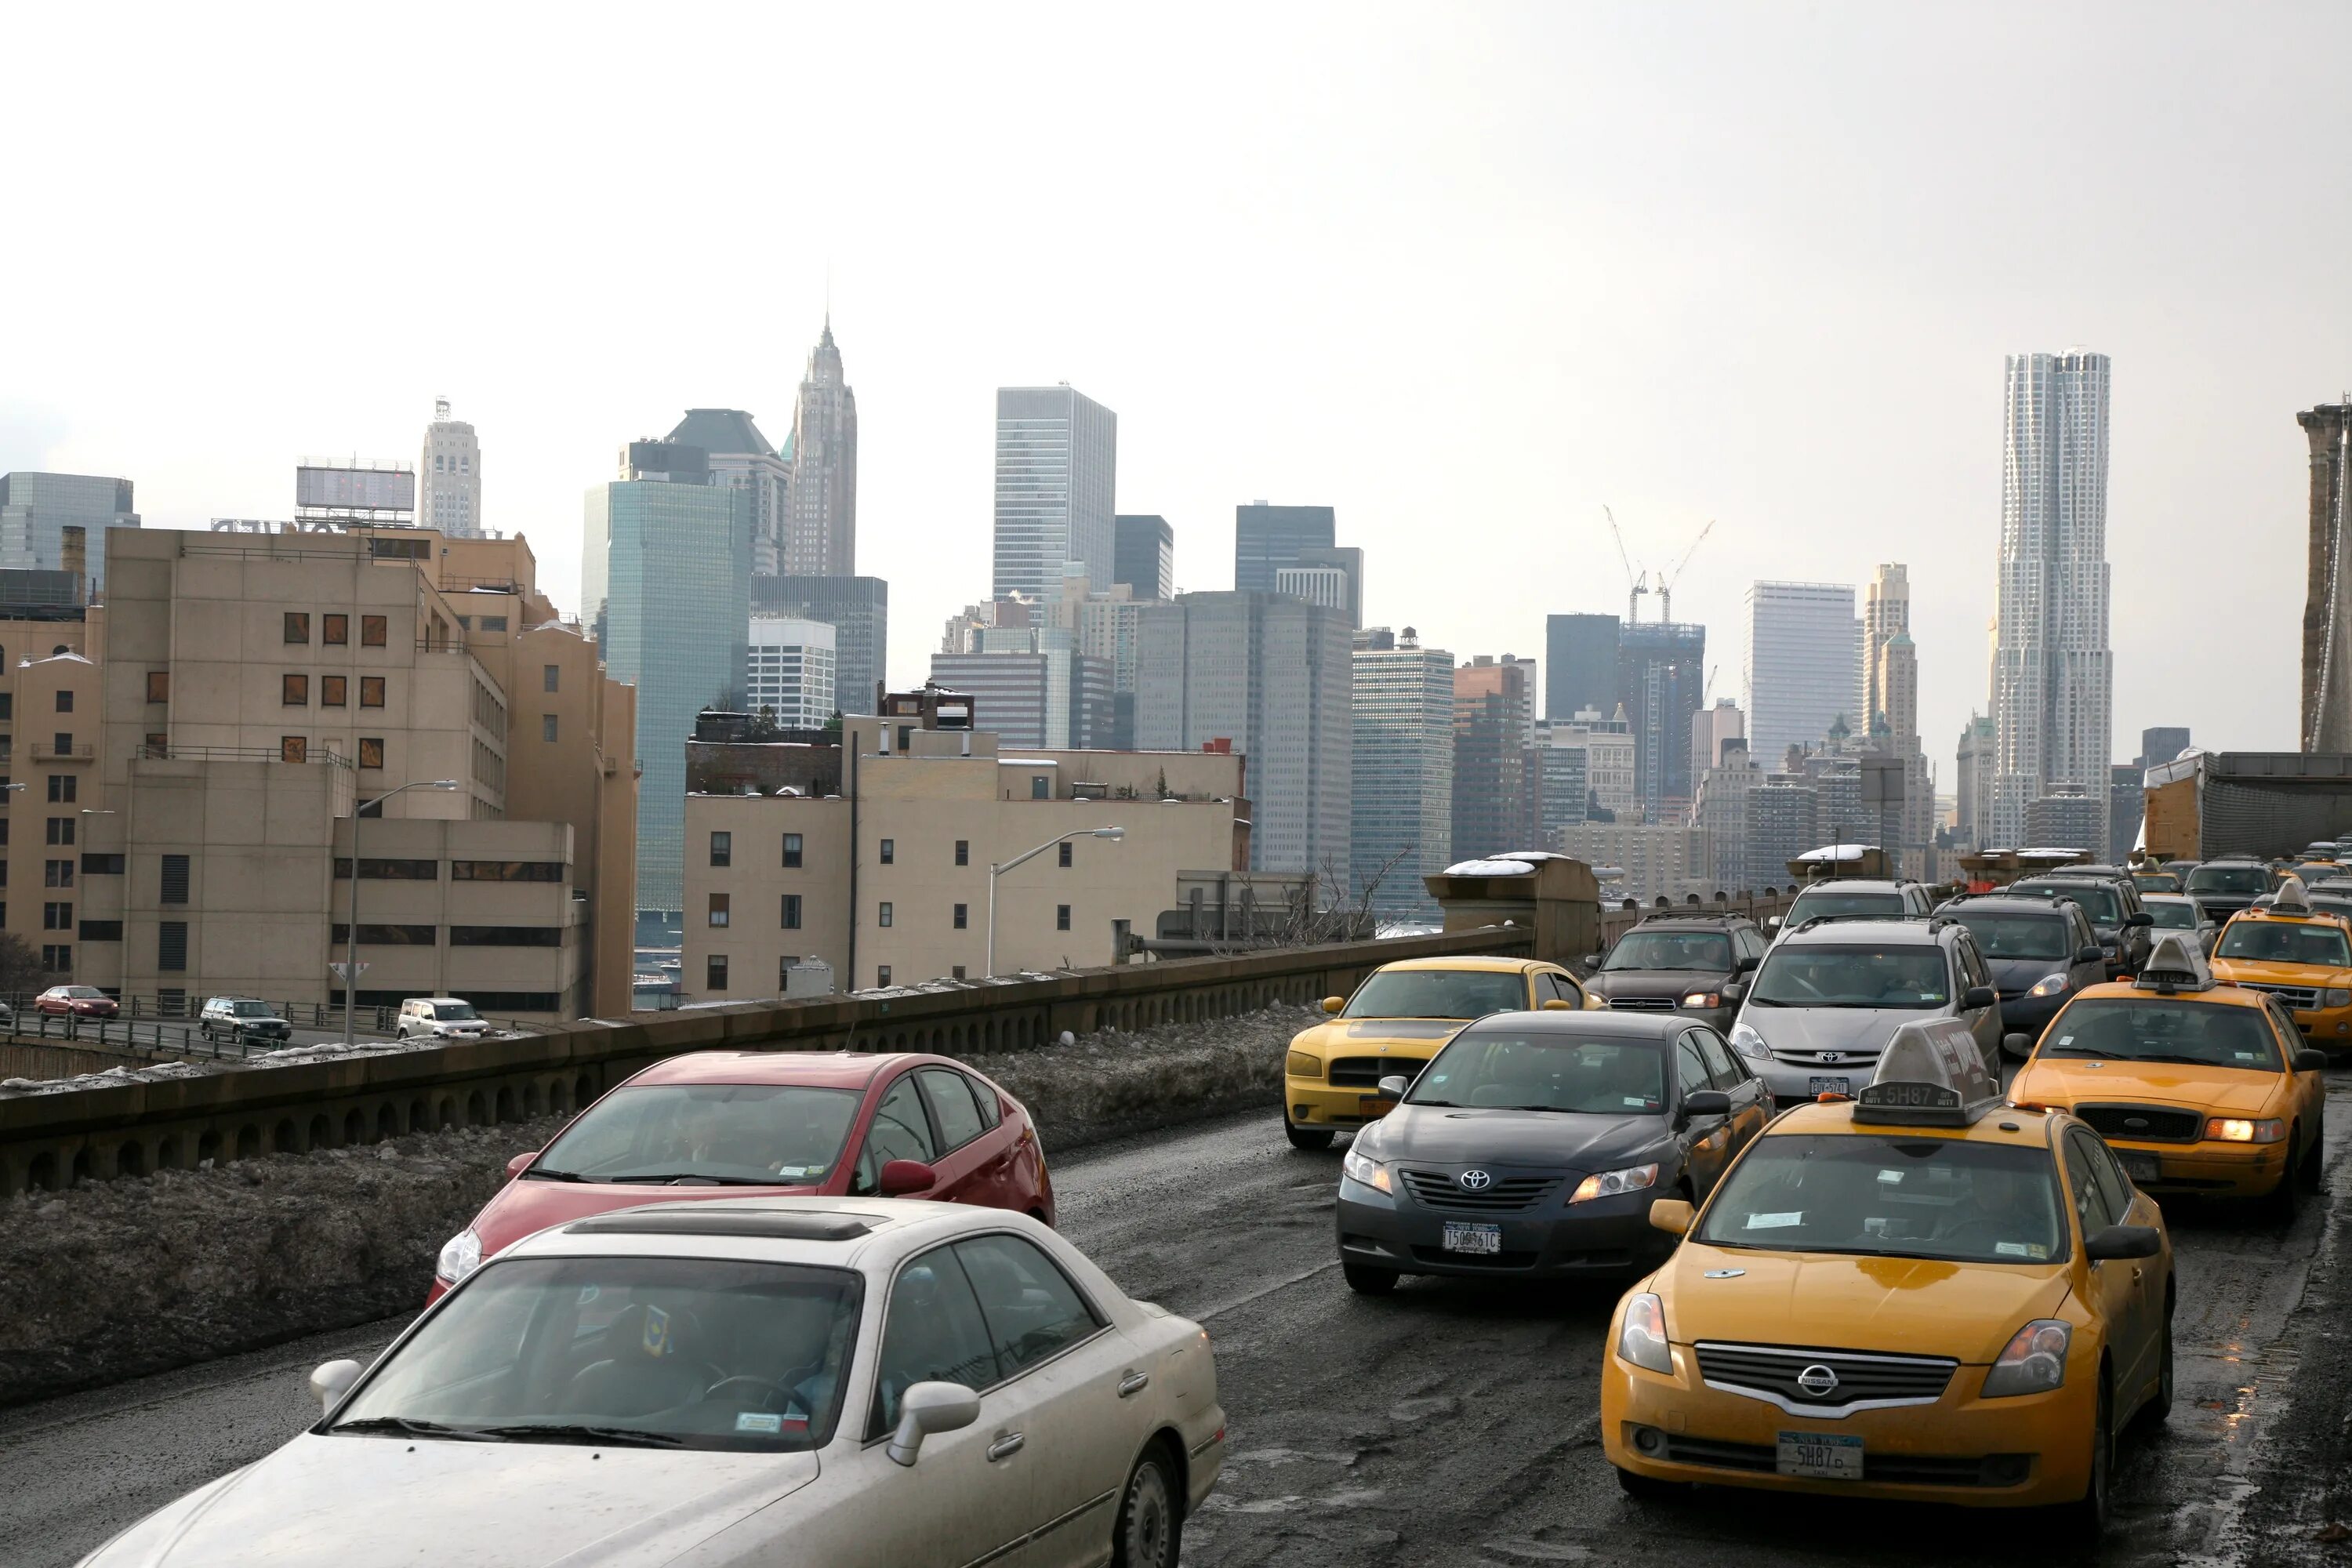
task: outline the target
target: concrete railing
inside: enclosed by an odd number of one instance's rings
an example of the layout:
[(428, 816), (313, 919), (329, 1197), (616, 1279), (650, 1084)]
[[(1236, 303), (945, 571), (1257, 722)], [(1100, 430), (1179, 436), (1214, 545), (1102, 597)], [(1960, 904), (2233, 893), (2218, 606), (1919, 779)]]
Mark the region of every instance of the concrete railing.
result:
[(367, 1143), (426, 1129), (493, 1124), (572, 1111), (651, 1062), (693, 1049), (921, 1051), (960, 1056), (1033, 1049), (1068, 1033), (1205, 1020), (1347, 994), (1375, 967), (1407, 958), (1477, 953), (1529, 955), (1534, 937), (1526, 928), (1493, 927), (1423, 936), (1111, 967), (940, 993), (777, 1002), (634, 1016), (625, 1023), (586, 1021), (520, 1037), (0, 1100), (0, 1195), (232, 1159)]

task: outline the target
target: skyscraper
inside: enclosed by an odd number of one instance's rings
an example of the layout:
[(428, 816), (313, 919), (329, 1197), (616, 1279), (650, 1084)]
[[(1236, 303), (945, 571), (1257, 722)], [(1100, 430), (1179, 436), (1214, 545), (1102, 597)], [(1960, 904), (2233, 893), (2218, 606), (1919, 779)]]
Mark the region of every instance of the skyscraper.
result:
[(760, 576), (751, 583), (751, 605), (760, 612), (821, 621), (836, 628), (835, 710), (850, 715), (873, 712), (878, 686), (886, 678), (887, 663), (887, 582), (872, 576)]
[(753, 715), (771, 711), (778, 727), (788, 730), (821, 730), (835, 709), (835, 628), (820, 621), (763, 614), (755, 610), (750, 619), (744, 711)]
[[(1301, 595), (1341, 609), (1349, 617), (1352, 627), (1361, 627), (1364, 552), (1360, 547), (1316, 547), (1299, 549), (1293, 563), (1276, 567), (1275, 592), (1291, 592), (1281, 585), (1285, 573), (1310, 574), (1296, 581), (1313, 584), (1311, 590)], [(1336, 594), (1336, 598), (1317, 596)]]
[(2110, 362), (2104, 353), (2012, 354), (2006, 363), (2003, 506), (1991, 702), (1997, 751), (1991, 827), (1996, 841), (2014, 844), (2025, 834), (2028, 807), (2063, 784), (2074, 785), (2093, 820), (2087, 846), (2095, 851), (2105, 844), (2113, 672), (2108, 634), (2109, 569), (2105, 553)]
[(448, 399), (436, 399), (435, 417), (427, 428), (418, 466), (419, 502), (416, 520), (419, 526), (436, 529), (454, 537), (478, 537), (484, 532), (481, 506), (481, 454), (473, 425), (452, 419)]
[(636, 687), (635, 757), (642, 766), (638, 802), (637, 896), (640, 910), (677, 914), (681, 907), (686, 743), (701, 708), (739, 709), (746, 676), (753, 507), (748, 488), (714, 482), (707, 452), (673, 442), (638, 441), (624, 449), (619, 478), (587, 492), (585, 505), (583, 610), (595, 624), (608, 676)]
[(1064, 384), (1051, 387), (1000, 388), (997, 395), (992, 594), (997, 598), (1022, 592), (1043, 599), (1058, 596), (1066, 568), (1076, 563), (1091, 584), (1113, 581), (1117, 415)]
[(1748, 590), (1743, 680), (1751, 753), (1766, 770), (1777, 768), (1788, 746), (1820, 742), (1835, 719), (1851, 715), (1859, 682), (1854, 593), (1851, 585), (1758, 581)]
[(1722, 766), (1724, 742), (1738, 740), (1744, 752), (1746, 742), (1745, 716), (1733, 699), (1718, 699), (1712, 708), (1702, 708), (1692, 717), (1690, 765), (1694, 780), (1702, 777), (1707, 771)]
[[(1851, 716), (1856, 734), (1870, 734), (1882, 713), (1887, 718), (1893, 735), (1916, 739), (1916, 653), (1911, 667), (1912, 685), (1907, 694), (1900, 690), (1901, 677), (1889, 683), (1886, 647), (1895, 636), (1908, 633), (1910, 600), (1906, 567), (1901, 563), (1881, 563), (1873, 581), (1866, 586), (1861, 619), (1861, 684), (1857, 705)], [(1900, 704), (1906, 708), (1908, 719), (1898, 721), (1894, 709)]]
[(667, 442), (695, 447), (706, 452), (712, 484), (743, 490), (752, 510), (752, 570), (761, 576), (774, 574), (781, 558), (781, 540), (791, 493), (793, 470), (789, 461), (773, 448), (747, 412), (733, 409), (695, 408), (667, 436)]
[(1359, 898), (1365, 879), (1381, 876), (1370, 907), (1383, 915), (1427, 919), (1437, 912), (1423, 879), (1451, 864), (1454, 730), (1453, 657), (1446, 650), (1421, 647), (1415, 629), (1408, 626), (1399, 637), (1380, 627), (1360, 637), (1353, 654), (1353, 743), (1350, 863)]
[(1539, 847), (1542, 773), (1532, 744), (1530, 670), (1516, 660), (1482, 655), (1453, 670), (1454, 731), (1453, 853), (1461, 860)]
[(841, 355), (831, 332), (828, 313), (819, 343), (811, 351), (798, 395), (787, 451), (791, 467), (789, 510), (782, 530), (782, 575), (847, 577), (856, 571), (857, 420), (855, 394), (845, 380)]
[(2345, 581), (2352, 543), (2352, 401), (2320, 405), (2296, 415), (2307, 440), (2308, 488), (2306, 602), (2303, 618), (2300, 749), (2306, 752), (2342, 752), (2352, 743), (2352, 584)]
[(1958, 741), (1956, 760), (1956, 795), (1955, 832), (1969, 847), (1979, 849), (2019, 847), (2013, 836), (2006, 844), (1997, 844), (1992, 837), (1991, 810), (1997, 753), (1992, 719), (1973, 713)]
[(85, 567), (93, 587), (103, 587), (105, 530), (110, 527), (139, 527), (140, 517), (132, 509), (133, 481), (124, 479), (16, 470), (0, 476), (0, 568), (66, 570), (63, 529), (69, 525), (84, 529)]
[(1636, 795), (1643, 822), (1658, 823), (1681, 819), (1695, 794), (1696, 783), (1688, 744), (1694, 716), (1700, 711), (1706, 683), (1706, 633), (1703, 626), (1683, 623), (1643, 622), (1625, 625), (1619, 630), (1619, 694), (1635, 740)]
[(1587, 709), (1606, 716), (1613, 713), (1620, 699), (1620, 622), (1615, 615), (1564, 614), (1547, 616), (1547, 661), (1549, 672), (1543, 697), (1543, 715), (1554, 721), (1570, 720)]
[(1174, 596), (1173, 531), (1164, 517), (1154, 514), (1126, 514), (1115, 516), (1113, 583), (1128, 585), (1132, 598), (1139, 602), (1169, 600)]
[(2150, 767), (2174, 760), (2192, 744), (2190, 729), (2167, 726), (2143, 729), (2139, 758), (2142, 767)]
[(1335, 545), (1335, 510), (1331, 507), (1273, 505), (1261, 500), (1236, 507), (1234, 586), (1238, 592), (1275, 592), (1276, 573), (1281, 567), (1302, 565), (1302, 553), (1311, 550), (1330, 551)]

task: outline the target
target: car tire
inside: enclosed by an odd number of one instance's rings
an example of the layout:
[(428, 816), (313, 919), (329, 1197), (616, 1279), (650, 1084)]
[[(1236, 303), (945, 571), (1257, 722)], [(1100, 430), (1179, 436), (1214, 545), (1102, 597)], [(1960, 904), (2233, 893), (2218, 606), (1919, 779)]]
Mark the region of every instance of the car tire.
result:
[(1643, 1475), (1617, 1467), (1615, 1472), (1619, 1487), (1629, 1498), (1646, 1502), (1661, 1502), (1675, 1500), (1685, 1494), (1689, 1489), (1685, 1484), (1665, 1480)]
[(2091, 1472), (2084, 1496), (2072, 1504), (2063, 1505), (2066, 1531), (2084, 1542), (2095, 1542), (2104, 1535), (2110, 1521), (2114, 1444), (2111, 1388), (2104, 1369), (2100, 1376), (2091, 1459)]
[(2282, 1228), (2292, 1226), (2300, 1214), (2302, 1196), (2305, 1189), (2303, 1178), (2295, 1162), (2281, 1173), (2279, 1181), (2260, 1203), (2266, 1216)]
[(1181, 1550), (1181, 1513), (1172, 1465), (1164, 1447), (1155, 1444), (1138, 1460), (1124, 1488), (1115, 1525), (1112, 1561), (1114, 1568), (1176, 1568)]
[(1334, 1132), (1328, 1129), (1303, 1129), (1291, 1122), (1286, 1114), (1284, 1121), (1284, 1129), (1290, 1146), (1296, 1149), (1309, 1151), (1328, 1150), (1333, 1143)]
[(1394, 1290), (1402, 1278), (1398, 1271), (1352, 1263), (1342, 1262), (1342, 1272), (1346, 1284), (1353, 1292), (1373, 1296), (1385, 1295)]
[(2169, 1419), (2174, 1401), (2175, 1381), (2175, 1362), (2173, 1334), (2174, 1304), (2171, 1290), (2168, 1286), (2166, 1308), (2163, 1321), (2158, 1387), (2146, 1407), (2146, 1415), (2152, 1424), (2162, 1424)]
[(2305, 1152), (2294, 1173), (2294, 1179), (2305, 1193), (2318, 1193), (2323, 1189), (2325, 1174), (2325, 1121), (2324, 1116), (2315, 1124), (2314, 1131), (2307, 1142)]

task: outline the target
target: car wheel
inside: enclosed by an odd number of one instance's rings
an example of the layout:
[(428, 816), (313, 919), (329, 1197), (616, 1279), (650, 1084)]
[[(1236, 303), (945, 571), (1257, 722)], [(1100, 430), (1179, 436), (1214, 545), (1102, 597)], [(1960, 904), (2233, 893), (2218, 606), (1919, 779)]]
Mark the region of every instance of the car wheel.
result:
[(1334, 1141), (1334, 1132), (1328, 1129), (1303, 1129), (1291, 1122), (1286, 1114), (1284, 1121), (1284, 1128), (1287, 1141), (1293, 1148), (1312, 1151), (1328, 1150)]
[(2148, 1403), (2146, 1413), (2151, 1422), (2161, 1424), (2169, 1418), (2174, 1399), (2175, 1381), (2175, 1365), (2173, 1334), (2173, 1302), (2170, 1289), (2168, 1286), (2166, 1308), (2163, 1322), (2158, 1389)]
[(1398, 1271), (1351, 1263), (1343, 1262), (1342, 1270), (1347, 1286), (1355, 1292), (1367, 1295), (1386, 1295), (1396, 1288), (1401, 1277)]
[(1115, 1526), (1113, 1568), (1175, 1568), (1180, 1554), (1181, 1521), (1171, 1464), (1164, 1449), (1155, 1446), (1139, 1460), (1127, 1481)]
[(2316, 1193), (2323, 1189), (2325, 1172), (2325, 1121), (2323, 1117), (2315, 1123), (2315, 1130), (2307, 1142), (2305, 1152), (2296, 1167), (2294, 1178), (2305, 1193)]
[(1618, 1467), (1615, 1472), (1620, 1488), (1628, 1497), (1643, 1501), (1663, 1501), (1677, 1499), (1690, 1489), (1685, 1484), (1651, 1478)]
[(2291, 1162), (2287, 1169), (2282, 1173), (2276, 1184), (2263, 1201), (2263, 1206), (2269, 1218), (2283, 1227), (2292, 1226), (2300, 1213), (2302, 1194), (2305, 1188), (2304, 1180), (2298, 1168), (2299, 1162)]
[(2103, 1535), (2110, 1521), (2113, 1448), (2112, 1395), (2107, 1379), (2103, 1371), (2099, 1385), (2091, 1459), (2091, 1471), (2083, 1498), (2065, 1507), (2066, 1521), (2070, 1532), (2085, 1541), (2095, 1541)]

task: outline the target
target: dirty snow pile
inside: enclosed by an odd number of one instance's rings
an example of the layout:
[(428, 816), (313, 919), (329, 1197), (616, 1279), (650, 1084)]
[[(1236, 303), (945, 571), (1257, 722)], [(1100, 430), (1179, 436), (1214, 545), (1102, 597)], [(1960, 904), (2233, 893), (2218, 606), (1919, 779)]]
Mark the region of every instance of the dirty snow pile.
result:
[(145, 1082), (208, 1076), (216, 1069), (215, 1064), (167, 1059), (144, 1068), (117, 1067), (95, 1073), (54, 1079), (0, 1079), (0, 1099), (102, 1089)]

